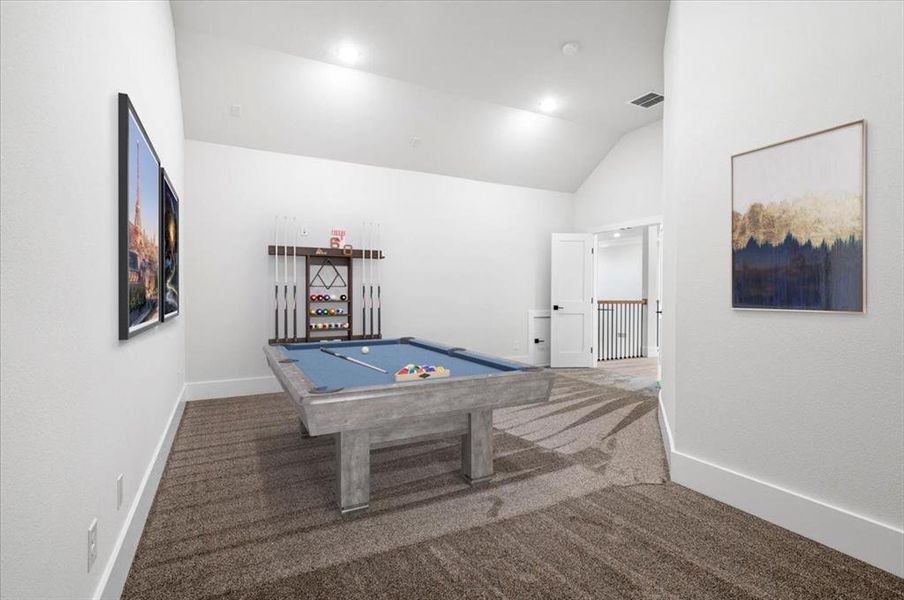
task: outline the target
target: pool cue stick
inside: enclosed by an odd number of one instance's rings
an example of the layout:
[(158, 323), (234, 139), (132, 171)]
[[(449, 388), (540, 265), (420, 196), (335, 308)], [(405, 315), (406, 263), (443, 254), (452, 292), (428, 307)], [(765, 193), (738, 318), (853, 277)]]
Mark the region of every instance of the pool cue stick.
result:
[(376, 275), (377, 287), (377, 336), (381, 337), (382, 333), (381, 318), (382, 305), (381, 292), (381, 281), (382, 271), (380, 261), (382, 257), (381, 245), (381, 233), (380, 224), (377, 222), (376, 246), (378, 251), (376, 267), (377, 267)]
[(279, 323), (279, 303), (278, 252), (278, 250), (279, 216), (276, 216), (275, 221), (274, 252), (275, 275), (274, 300), (274, 326), (275, 328), (274, 339), (278, 341)]
[(364, 247), (365, 243), (365, 225), (362, 221), (361, 238), (362, 266), (362, 330), (362, 338), (366, 337), (366, 291), (365, 293), (366, 285), (366, 268), (365, 251)]
[(383, 373), (388, 374), (386, 370), (359, 360), (339, 353), (334, 351), (327, 348), (321, 347), (320, 350), (321, 351), (331, 355), (348, 361)]
[(298, 306), (297, 297), (297, 255), (298, 233), (297, 218), (293, 218), (293, 229), (294, 233), (293, 250), (293, 338), (297, 340), (297, 310)]
[(284, 288), (284, 339), (288, 339), (288, 266), (288, 252), (289, 230), (289, 223), (288, 218), (286, 215), (284, 218)]
[(373, 223), (370, 223), (368, 232), (369, 234), (369, 244), (370, 250), (369, 254), (370, 258), (370, 283), (369, 287), (370, 303), (369, 309), (370, 311), (370, 331), (369, 336), (373, 339), (374, 329), (374, 250)]

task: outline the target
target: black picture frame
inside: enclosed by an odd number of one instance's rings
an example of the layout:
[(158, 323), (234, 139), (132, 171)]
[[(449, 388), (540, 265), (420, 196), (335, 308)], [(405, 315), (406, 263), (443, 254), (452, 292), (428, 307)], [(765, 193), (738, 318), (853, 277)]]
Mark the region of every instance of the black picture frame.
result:
[(162, 309), (159, 312), (161, 321), (167, 321), (179, 315), (181, 304), (179, 279), (181, 275), (179, 267), (180, 238), (179, 233), (179, 198), (165, 168), (161, 168), (161, 206), (160, 233), (161, 267), (163, 275), (159, 280), (160, 284), (159, 296)]
[[(159, 323), (159, 282), (161, 255), (159, 242), (161, 207), (160, 159), (128, 95), (120, 92), (118, 100), (119, 219), (118, 272), (119, 286), (119, 340), (127, 340)], [(143, 161), (148, 174), (145, 179), (155, 183), (143, 189), (140, 176)], [(133, 190), (135, 194), (135, 219), (130, 221), (130, 203)], [(130, 186), (129, 171), (131, 164), (135, 164), (135, 186)], [(153, 219), (145, 229), (144, 212)], [(144, 201), (150, 203), (149, 210), (142, 210)]]

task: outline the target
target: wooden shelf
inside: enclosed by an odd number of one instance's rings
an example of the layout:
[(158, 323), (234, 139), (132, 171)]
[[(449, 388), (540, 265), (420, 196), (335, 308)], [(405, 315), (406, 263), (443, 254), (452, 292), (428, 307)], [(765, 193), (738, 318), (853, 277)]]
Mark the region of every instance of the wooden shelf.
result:
[(382, 250), (370, 249), (363, 250), (359, 249), (354, 249), (350, 251), (339, 248), (297, 247), (291, 247), (268, 245), (268, 255), (291, 256), (307, 256), (318, 257), (368, 259), (384, 259), (385, 257)]
[[(268, 339), (268, 345), (274, 345), (328, 341), (323, 338), (301, 337), (284, 339), (280, 338), (276, 339), (272, 338)], [(379, 335), (362, 335), (358, 334), (350, 336), (346, 334), (340, 333), (334, 337), (343, 341), (350, 340), (378, 340), (383, 338)], [(331, 332), (329, 330), (321, 330), (325, 333)], [(337, 330), (333, 330), (334, 334)]]

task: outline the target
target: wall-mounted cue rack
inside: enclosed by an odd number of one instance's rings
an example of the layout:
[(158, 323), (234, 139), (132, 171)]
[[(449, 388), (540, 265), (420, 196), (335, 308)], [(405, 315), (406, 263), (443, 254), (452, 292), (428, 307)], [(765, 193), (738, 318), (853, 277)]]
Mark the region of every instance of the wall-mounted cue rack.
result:
[[(374, 276), (376, 261), (386, 258), (381, 249), (348, 249), (272, 245), (268, 245), (268, 255), (276, 257), (275, 275), (274, 336), (268, 339), (269, 344), (297, 343), (341, 339), (382, 339), (382, 295), (381, 284)], [(353, 277), (354, 263), (359, 259), (364, 282), (356, 290)], [(361, 333), (354, 333), (359, 320)]]

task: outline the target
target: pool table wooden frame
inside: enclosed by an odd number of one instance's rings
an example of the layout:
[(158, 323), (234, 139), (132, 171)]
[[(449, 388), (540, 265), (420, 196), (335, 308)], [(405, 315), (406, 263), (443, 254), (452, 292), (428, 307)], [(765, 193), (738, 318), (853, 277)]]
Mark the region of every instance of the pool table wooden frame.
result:
[[(549, 400), (554, 377), (551, 370), (469, 353), (456, 355), (467, 360), (471, 355), (487, 361), (520, 367), (519, 369), (486, 374), (369, 386), (352, 386), (324, 392), (303, 371), (296, 361), (287, 358), (280, 346), (265, 345), (263, 349), (270, 367), (298, 410), (303, 435), (335, 435), (336, 449), (337, 495), (341, 513), (350, 513), (368, 508), (370, 491), (370, 449), (458, 435), (462, 437), (462, 474), (471, 485), (491, 480), (493, 472), (492, 411), (497, 408), (545, 402)], [(444, 346), (436, 345), (436, 351), (447, 352)], [(428, 341), (417, 339), (419, 344), (433, 345)]]

